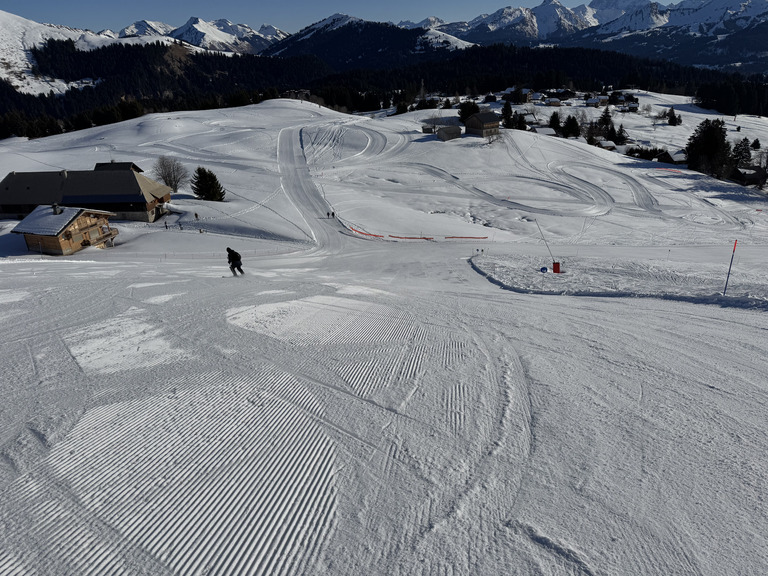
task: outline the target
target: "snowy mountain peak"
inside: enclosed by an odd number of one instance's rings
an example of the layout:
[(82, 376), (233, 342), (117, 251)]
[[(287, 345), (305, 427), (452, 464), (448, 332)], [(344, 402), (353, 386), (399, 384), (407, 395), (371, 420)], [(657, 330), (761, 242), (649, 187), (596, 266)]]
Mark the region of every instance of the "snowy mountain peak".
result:
[(544, 0), (542, 4), (532, 9), (532, 11), (536, 19), (540, 39), (545, 38), (558, 34), (568, 34), (589, 27), (589, 22), (579, 16), (569, 9), (564, 6), (557, 0)]
[(409, 21), (401, 21), (398, 25), (399, 27), (409, 29), (422, 28), (428, 30), (434, 29), (445, 24), (445, 21), (437, 17), (431, 16), (417, 23)]
[(343, 27), (349, 24), (354, 23), (363, 22), (362, 19), (340, 13), (336, 13), (325, 19), (315, 23), (305, 28), (304, 31), (320, 31), (318, 30), (328, 31)]
[(728, 0), (684, 0), (678, 4), (670, 7), (670, 25), (686, 28), (692, 33), (699, 34), (719, 34), (731, 32), (735, 29), (744, 29), (756, 23), (768, 21), (768, 0), (746, 0), (742, 1)]
[(262, 24), (258, 31), (259, 34), (265, 38), (271, 41), (278, 41), (288, 37), (289, 34), (279, 29), (272, 25)]
[(213, 22), (209, 22), (193, 16), (183, 26), (169, 32), (169, 36), (199, 47), (210, 50), (240, 53), (258, 53), (274, 43), (288, 36), (287, 34), (272, 26), (262, 25), (261, 29), (269, 33), (267, 34), (254, 30), (245, 24), (233, 24), (230, 20), (220, 19)]
[(625, 14), (601, 27), (601, 32), (610, 33), (614, 34), (649, 30), (663, 26), (668, 23), (670, 11), (661, 7), (656, 3), (651, 3)]
[(595, 21), (601, 24), (605, 24), (614, 20), (628, 13), (636, 12), (649, 4), (649, 0), (593, 0), (589, 3), (588, 7), (594, 16)]
[(469, 27), (472, 28), (479, 26), (487, 26), (490, 31), (494, 31), (503, 28), (517, 24), (531, 14), (530, 8), (521, 8), (505, 7), (489, 15), (485, 14), (479, 16), (469, 22)]
[(168, 36), (174, 29), (174, 27), (161, 22), (142, 20), (131, 24), (131, 25), (120, 30), (117, 36), (121, 38), (136, 36)]

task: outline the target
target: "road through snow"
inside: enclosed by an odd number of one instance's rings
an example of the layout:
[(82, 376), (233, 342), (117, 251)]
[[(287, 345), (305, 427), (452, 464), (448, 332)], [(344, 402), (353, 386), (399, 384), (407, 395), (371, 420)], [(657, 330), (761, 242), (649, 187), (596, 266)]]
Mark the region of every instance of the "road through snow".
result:
[[(470, 183), (446, 184), (440, 156), (424, 170), (411, 133), (366, 124), (362, 135), (348, 122), (341, 139), (332, 112), (306, 114), (302, 126), (292, 119), (309, 108), (293, 103), (274, 103), (234, 113), (240, 122), (262, 122), (278, 133), (273, 150), (254, 159), (269, 180), (261, 202), (293, 220), (315, 243), (273, 219), (281, 234), (296, 234), (295, 242), (276, 251), (274, 240), (220, 235), (222, 216), (191, 200), (174, 202), (181, 213), (215, 214), (216, 233), (123, 225), (123, 244), (108, 252), (91, 250), (65, 261), (14, 256), (18, 239), (5, 234), (0, 297), (4, 373), (0, 513), (0, 574), (404, 574), (699, 575), (759, 573), (768, 566), (768, 511), (764, 498), (768, 448), (768, 337), (764, 310), (650, 298), (552, 296), (507, 292), (475, 271), (467, 260), (490, 268), (484, 253), (517, 264), (521, 254), (547, 256), (543, 244), (529, 240), (531, 223), (515, 213), (505, 223), (528, 244), (445, 241), (450, 235), (477, 236), (486, 228), (443, 214), (430, 214), (414, 225), (401, 219), (419, 209), (427, 194), (415, 181), (443, 190), (446, 211), (453, 202), (490, 219), (511, 208), (490, 202), (486, 211)], [(583, 215), (562, 230), (554, 249), (609, 236), (613, 225), (678, 226), (669, 236), (682, 238), (693, 224), (684, 217), (669, 225), (669, 205), (644, 196), (642, 189), (663, 190), (656, 180), (632, 174), (627, 196), (637, 198), (630, 215), (611, 213), (585, 227)], [(406, 234), (405, 226), (436, 227), (440, 241), (382, 241), (357, 237), (325, 212), (345, 205), (350, 219)], [(412, 203), (394, 202), (406, 193), (360, 183), (389, 169), (400, 171), (411, 162)], [(239, 199), (218, 208), (267, 231), (266, 213)], [(221, 255), (226, 244), (243, 250), (246, 276), (230, 279)], [(346, 157), (359, 170), (360, 206), (353, 205), (346, 180), (337, 178)], [(554, 168), (555, 189), (582, 178), (577, 168)], [(206, 137), (195, 135), (183, 144), (186, 153), (207, 158)], [(247, 153), (219, 151), (220, 160), (247, 172)], [(131, 155), (141, 140), (114, 135), (115, 150)], [(755, 254), (765, 248), (765, 227), (752, 226)], [(171, 242), (169, 254), (157, 259), (143, 250)], [(538, 161), (521, 176), (540, 178), (549, 168)], [(545, 229), (555, 235), (558, 222), (542, 220)], [(569, 270), (554, 281), (578, 282)], [(385, 166), (363, 167), (383, 155)], [(616, 199), (602, 187), (603, 205)], [(609, 244), (601, 256), (618, 258)], [(654, 279), (649, 273), (628, 288)], [(735, 223), (711, 225), (716, 232)]]

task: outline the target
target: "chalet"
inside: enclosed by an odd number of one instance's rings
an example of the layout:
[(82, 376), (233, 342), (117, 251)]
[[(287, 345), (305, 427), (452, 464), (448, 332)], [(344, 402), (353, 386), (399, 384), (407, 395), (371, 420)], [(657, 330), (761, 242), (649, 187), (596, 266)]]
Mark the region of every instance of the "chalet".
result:
[(533, 91), (528, 88), (513, 88), (515, 87), (506, 89), (501, 95), (501, 98), (505, 101), (516, 104), (524, 104), (532, 102)]
[(609, 103), (609, 96), (605, 95), (598, 95), (593, 97), (587, 98), (584, 105), (592, 107), (606, 107)]
[(98, 163), (92, 171), (11, 172), (0, 183), (0, 217), (20, 218), (30, 213), (39, 205), (77, 206), (83, 208), (113, 212), (117, 219), (152, 222), (167, 212), (165, 204), (171, 200), (171, 188), (143, 176), (141, 168), (130, 162)]
[(681, 165), (685, 165), (687, 162), (687, 155), (686, 150), (682, 149), (675, 152), (664, 151), (656, 157), (656, 161), (669, 164)]
[(602, 149), (612, 151), (616, 150), (616, 144), (612, 141), (606, 140), (602, 140), (597, 142), (597, 146)]
[(736, 167), (733, 171), (730, 177), (732, 180), (745, 186), (754, 185), (760, 187), (764, 186), (768, 178), (768, 173), (762, 166), (748, 166), (744, 167)]
[(532, 131), (537, 134), (539, 134), (556, 137), (557, 135), (555, 129), (547, 126), (532, 126)]
[(281, 98), (300, 100), (306, 101), (310, 99), (311, 94), (310, 90), (304, 89), (297, 90), (290, 90), (282, 93)]
[(500, 119), (498, 115), (492, 112), (479, 112), (469, 117), (465, 123), (467, 133), (471, 134), (475, 134), (483, 137), (487, 137), (495, 134), (499, 134)]
[(38, 206), (17, 225), (11, 232), (24, 235), (28, 250), (53, 255), (67, 255), (78, 251), (87, 246), (112, 246), (118, 230), (109, 226), (109, 219), (114, 213), (104, 211), (70, 207), (61, 207), (55, 204)]
[(545, 104), (548, 106), (556, 107), (560, 107), (562, 105), (562, 101), (558, 98), (550, 98), (546, 99)]
[(443, 142), (454, 139), (461, 137), (462, 131), (460, 126), (443, 126), (437, 129), (436, 136)]

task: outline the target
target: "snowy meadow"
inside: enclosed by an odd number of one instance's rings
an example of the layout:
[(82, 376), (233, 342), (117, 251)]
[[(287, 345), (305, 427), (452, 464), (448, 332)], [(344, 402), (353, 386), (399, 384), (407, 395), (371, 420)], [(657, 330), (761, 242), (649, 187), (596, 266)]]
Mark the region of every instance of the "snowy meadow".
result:
[[(496, 142), (469, 136), (443, 143), (420, 129), (434, 110), (389, 117), (346, 115), (305, 103), (281, 100), (236, 109), (151, 115), (128, 122), (37, 140), (0, 140), (0, 171), (89, 170), (98, 162), (133, 162), (148, 172), (161, 155), (214, 171), (227, 191), (224, 203), (200, 201), (185, 187), (172, 197), (170, 216), (153, 224), (119, 221), (115, 246), (57, 258), (28, 252), (12, 221), (0, 220), (0, 395), (0, 574), (329, 574), (425, 575), (496, 574), (617, 576), (762, 574), (768, 570), (768, 417), (768, 272), (768, 204), (765, 194), (674, 166), (634, 159), (576, 141), (511, 130)], [(639, 93), (655, 114), (673, 106), (684, 122), (674, 127), (643, 113), (614, 115), (636, 142), (677, 150), (703, 119), (718, 117), (677, 97)], [(743, 116), (725, 119), (729, 138), (768, 141), (768, 119)], [(226, 264), (226, 247), (242, 253), (245, 276), (233, 278)]]

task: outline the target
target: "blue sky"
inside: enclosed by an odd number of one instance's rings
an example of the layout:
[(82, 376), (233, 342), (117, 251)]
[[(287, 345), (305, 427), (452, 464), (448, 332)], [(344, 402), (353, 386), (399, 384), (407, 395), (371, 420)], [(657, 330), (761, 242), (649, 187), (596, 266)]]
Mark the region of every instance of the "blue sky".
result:
[[(375, 1), (362, 3), (354, 0), (337, 0), (333, 2), (320, 2), (309, 0), (279, 0), (271, 2), (260, 2), (237, 0), (204, 1), (200, 0), (132, 0), (119, 2), (98, 0), (1, 0), (0, 9), (37, 22), (59, 24), (77, 28), (87, 28), (97, 31), (108, 28), (116, 31), (139, 20), (146, 19), (179, 26), (193, 16), (206, 20), (227, 19), (233, 22), (245, 24), (257, 29), (262, 23), (271, 24), (287, 32), (291, 33), (338, 12), (368, 20), (398, 23), (402, 20), (420, 21), (429, 16), (436, 16), (448, 21), (469, 20), (483, 13), (491, 13), (508, 5), (532, 7), (541, 3), (541, 0), (523, 0), (511, 3), (491, 0), (478, 0), (474, 2), (451, 0), (432, 0), (417, 2), (410, 0)], [(582, 0), (571, 1), (561, 0), (564, 5), (571, 6), (590, 2)]]

